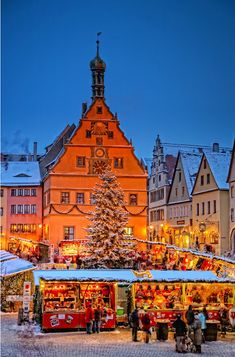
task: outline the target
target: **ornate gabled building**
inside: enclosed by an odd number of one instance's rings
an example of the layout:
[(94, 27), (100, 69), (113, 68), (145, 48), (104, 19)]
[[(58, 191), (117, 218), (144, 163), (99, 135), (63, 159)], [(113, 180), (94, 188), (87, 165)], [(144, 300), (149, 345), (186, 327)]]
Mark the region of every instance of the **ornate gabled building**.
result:
[(86, 229), (89, 223), (89, 215), (94, 208), (93, 188), (99, 180), (98, 176), (109, 166), (116, 176), (125, 196), (125, 208), (129, 215), (129, 221), (125, 233), (146, 240), (147, 204), (147, 172), (135, 155), (133, 145), (125, 136), (119, 125), (119, 119), (111, 111), (104, 98), (104, 76), (106, 65), (99, 55), (99, 41), (97, 41), (97, 50), (96, 57), (89, 63), (92, 74), (92, 104), (88, 107), (83, 103), (82, 117), (77, 127), (63, 144), (63, 148), (51, 162), (47, 162), (47, 172), (44, 178), (44, 203), (43, 212), (44, 238), (56, 247), (61, 246), (61, 255), (76, 255), (81, 251), (83, 242), (87, 235)]
[(204, 153), (201, 160), (196, 180), (192, 192), (192, 214), (193, 218), (194, 234), (198, 241), (199, 247), (201, 250), (205, 249), (220, 255), (225, 253), (229, 248), (229, 186), (227, 182), (228, 172), (231, 155), (229, 152), (225, 153), (217, 152), (212, 152), (208, 153)]
[(198, 153), (179, 151), (170, 189), (168, 200), (168, 229), (171, 239), (170, 243), (183, 248), (190, 248), (195, 246), (193, 234), (192, 209), (192, 190), (197, 174), (202, 154)]
[(148, 182), (148, 194), (149, 209), (148, 216), (148, 234), (150, 240), (165, 242), (166, 238), (165, 230), (167, 229), (167, 203), (169, 191), (171, 186), (171, 182), (173, 174), (176, 161), (176, 157), (174, 155), (165, 153), (163, 144), (162, 144), (159, 136), (158, 134), (156, 141), (153, 151), (153, 157), (151, 167), (151, 171), (150, 176)]

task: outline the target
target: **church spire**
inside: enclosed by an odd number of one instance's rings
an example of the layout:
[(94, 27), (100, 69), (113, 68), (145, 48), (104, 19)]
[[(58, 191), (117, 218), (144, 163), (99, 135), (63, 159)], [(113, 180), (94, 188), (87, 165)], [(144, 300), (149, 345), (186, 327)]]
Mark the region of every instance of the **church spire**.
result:
[(93, 102), (96, 98), (101, 98), (105, 99), (104, 96), (104, 87), (105, 89), (104, 82), (104, 73), (106, 68), (106, 64), (105, 63), (101, 58), (99, 52), (99, 37), (101, 33), (102, 32), (98, 32), (97, 35), (97, 39), (96, 43), (97, 45), (96, 56), (90, 63), (90, 68), (92, 72), (92, 98)]

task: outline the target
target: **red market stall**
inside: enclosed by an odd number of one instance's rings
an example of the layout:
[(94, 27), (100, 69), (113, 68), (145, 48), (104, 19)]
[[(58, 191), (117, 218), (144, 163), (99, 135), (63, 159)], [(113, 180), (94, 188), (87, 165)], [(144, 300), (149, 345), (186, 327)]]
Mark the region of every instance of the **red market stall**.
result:
[(34, 271), (35, 284), (37, 288), (36, 295), (36, 299), (41, 301), (41, 324), (42, 330), (55, 330), (82, 329), (86, 329), (85, 316), (86, 306), (90, 305), (94, 308), (100, 304), (103, 313), (102, 314), (101, 329), (115, 329), (116, 325), (117, 295), (117, 282), (129, 282), (134, 279), (134, 275), (131, 271), (123, 270), (55, 270), (39, 271)]

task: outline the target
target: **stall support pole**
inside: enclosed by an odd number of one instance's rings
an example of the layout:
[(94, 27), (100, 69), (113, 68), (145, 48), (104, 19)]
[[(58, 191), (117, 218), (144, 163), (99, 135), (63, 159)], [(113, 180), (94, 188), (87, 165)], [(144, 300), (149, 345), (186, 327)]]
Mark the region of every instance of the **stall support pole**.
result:
[(185, 303), (186, 299), (185, 296), (186, 298), (185, 294), (186, 288), (185, 283), (182, 283), (182, 302), (185, 308)]

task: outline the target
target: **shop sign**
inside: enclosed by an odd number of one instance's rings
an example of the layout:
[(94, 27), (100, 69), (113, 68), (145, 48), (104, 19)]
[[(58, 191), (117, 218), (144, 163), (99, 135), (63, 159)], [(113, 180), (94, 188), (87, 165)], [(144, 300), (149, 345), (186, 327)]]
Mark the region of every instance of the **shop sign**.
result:
[[(6, 296), (6, 301), (23, 301), (23, 296), (21, 295), (10, 295)], [(30, 296), (26, 298), (30, 300), (28, 301), (33, 301), (33, 296)]]
[(29, 312), (30, 306), (30, 302), (31, 286), (31, 282), (24, 282), (23, 295), (23, 308), (24, 312)]
[(184, 225), (185, 224), (185, 220), (179, 220), (178, 222), (177, 220), (177, 225)]

